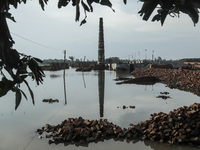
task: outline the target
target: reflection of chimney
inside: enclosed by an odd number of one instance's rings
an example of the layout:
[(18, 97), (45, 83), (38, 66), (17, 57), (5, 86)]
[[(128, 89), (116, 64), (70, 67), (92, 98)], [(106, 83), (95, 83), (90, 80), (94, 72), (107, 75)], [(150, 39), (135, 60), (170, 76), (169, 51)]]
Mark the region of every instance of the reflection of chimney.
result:
[(100, 117), (103, 117), (104, 115), (104, 88), (105, 84), (104, 86), (105, 82), (105, 74), (104, 70), (99, 70), (98, 77), (98, 81), (99, 95), (99, 101), (100, 113)]
[(100, 18), (99, 23), (99, 34), (98, 49), (98, 64), (104, 64), (104, 58), (105, 60), (104, 56), (105, 58), (104, 53), (104, 40), (103, 25), (103, 18)]

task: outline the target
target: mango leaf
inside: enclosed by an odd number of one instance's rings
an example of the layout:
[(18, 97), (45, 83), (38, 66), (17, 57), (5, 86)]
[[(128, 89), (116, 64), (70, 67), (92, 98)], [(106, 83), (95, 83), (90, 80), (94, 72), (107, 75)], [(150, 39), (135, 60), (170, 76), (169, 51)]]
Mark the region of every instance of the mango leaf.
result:
[(15, 83), (13, 81), (9, 80), (7, 80), (4, 76), (0, 82), (0, 97), (1, 97), (7, 94), (7, 92), (11, 90), (13, 87)]
[(80, 0), (76, 0), (76, 14), (75, 21), (79, 21), (80, 14), (80, 10), (79, 6)]
[(19, 89), (21, 93), (22, 93), (26, 100), (28, 100), (26, 95), (23, 91)]
[(87, 2), (90, 8), (90, 11), (93, 12), (92, 2), (94, 1), (90, 0), (87, 0)]
[(76, 0), (72, 0), (72, 6), (76, 6), (76, 2), (77, 4)]
[(100, 3), (101, 5), (105, 5), (111, 7), (112, 7), (112, 5), (110, 1), (108, 0), (101, 0)]
[(16, 22), (14, 18), (15, 17), (12, 17), (11, 13), (5, 12), (7, 13), (4, 13), (6, 18), (7, 18), (13, 21), (14, 22)]
[(15, 109), (16, 111), (21, 101), (21, 93), (19, 89), (17, 88), (16, 87), (15, 98)]
[(199, 19), (198, 10), (197, 9), (189, 5), (184, 6), (186, 7), (181, 7), (180, 10), (181, 11), (189, 15), (192, 20), (195, 26), (196, 22), (197, 24)]
[(158, 0), (150, 0), (145, 2), (144, 3), (142, 7), (142, 9), (137, 13), (141, 13), (140, 14), (141, 17), (144, 13), (143, 20), (146, 20), (147, 21), (154, 10), (158, 4)]
[(100, 3), (101, 5), (105, 5), (110, 7), (114, 12), (116, 10), (112, 9), (112, 3), (108, 0), (101, 0)]
[(84, 9), (84, 10), (89, 12), (90, 11), (88, 7), (83, 1), (84, 0), (81, 0), (81, 3)]
[(158, 14), (154, 16), (152, 20), (153, 22), (156, 21), (160, 21), (161, 20), (161, 16), (162, 15)]
[(86, 19), (84, 19), (85, 20), (82, 20), (80, 25), (81, 27), (81, 25), (86, 23)]
[[(47, 4), (48, 0), (39, 0), (39, 4), (41, 5), (42, 10), (44, 10), (44, 3)], [(44, 2), (43, 3), (43, 1), (44, 1)]]
[(24, 82), (27, 86), (31, 96), (33, 105), (35, 104), (34, 99), (34, 95), (32, 91), (29, 86), (28, 82), (25, 80), (24, 81)]
[(63, 7), (67, 6), (70, 1), (71, 0), (59, 0), (58, 3), (58, 8), (62, 8), (60, 7), (65, 6)]
[(44, 62), (40, 59), (35, 57), (33, 57), (34, 60), (38, 62), (42, 63)]
[(167, 15), (168, 15), (168, 11), (165, 10), (161, 12), (161, 25), (163, 25)]
[(26, 0), (21, 0), (25, 3), (23, 4), (26, 4)]

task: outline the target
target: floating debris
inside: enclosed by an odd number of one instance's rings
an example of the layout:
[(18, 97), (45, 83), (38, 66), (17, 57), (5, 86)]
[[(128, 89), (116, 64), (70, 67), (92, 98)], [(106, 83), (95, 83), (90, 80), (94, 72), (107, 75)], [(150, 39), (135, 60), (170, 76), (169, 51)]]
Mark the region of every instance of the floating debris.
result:
[(52, 100), (54, 99), (43, 99), (43, 102), (53, 103), (58, 102), (60, 101), (58, 99)]
[(148, 77), (144, 77), (130, 78), (121, 82), (117, 82), (116, 84), (142, 84), (146, 85), (150, 84), (151, 85), (156, 83), (160, 81), (157, 77), (149, 76)]
[[(127, 106), (123, 105), (122, 107), (123, 109), (127, 109), (128, 108)], [(134, 106), (129, 106), (129, 108), (135, 109), (134, 108), (136, 107)], [(118, 106), (117, 108), (122, 108)]]
[(135, 109), (135, 106), (129, 106), (129, 108)]
[(116, 81), (126, 80), (133, 79), (131, 78), (123, 77), (119, 77), (115, 79), (112, 79)]
[(161, 98), (165, 100), (169, 98), (172, 99), (170, 98), (172, 97), (163, 95), (159, 95), (155, 98)]
[(160, 92), (160, 94), (168, 95), (170, 93), (168, 92)]

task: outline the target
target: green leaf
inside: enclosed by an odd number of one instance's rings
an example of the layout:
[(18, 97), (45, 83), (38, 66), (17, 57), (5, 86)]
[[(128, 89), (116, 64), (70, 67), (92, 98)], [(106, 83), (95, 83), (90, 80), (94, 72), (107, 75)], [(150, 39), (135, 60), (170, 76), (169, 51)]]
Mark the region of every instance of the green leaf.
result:
[(7, 12), (5, 13), (4, 13), (6, 18), (7, 18), (13, 21), (14, 22), (16, 22), (14, 18), (13, 16), (12, 18), (12, 14)]
[(26, 0), (21, 0), (25, 3), (23, 4), (26, 4)]
[(58, 8), (62, 8), (60, 7), (65, 6), (63, 7), (67, 6), (70, 1), (71, 0), (59, 0), (58, 3)]
[(72, 6), (76, 6), (76, 2), (77, 4), (76, 0), (72, 0)]
[(100, 3), (101, 5), (105, 5), (110, 7), (114, 12), (116, 10), (112, 9), (112, 3), (108, 0), (101, 0)]
[(146, 20), (147, 21), (154, 10), (158, 4), (158, 0), (150, 0), (145, 2), (144, 3), (142, 7), (142, 9), (137, 13), (141, 13), (140, 14), (141, 17), (144, 13), (143, 20)]
[(35, 57), (32, 58), (36, 60), (35, 61), (42, 63), (44, 62), (40, 59)]
[(94, 1), (90, 0), (87, 0), (87, 2), (90, 8), (90, 11), (93, 12), (92, 2)]
[(24, 81), (27, 86), (31, 96), (33, 105), (35, 104), (34, 99), (34, 95), (30, 87), (29, 86), (28, 82), (25, 80)]
[(161, 12), (161, 25), (163, 25), (167, 15), (168, 15), (168, 11), (165, 10)]
[(39, 4), (41, 5), (42, 10), (44, 10), (44, 4), (43, 0), (39, 0)]
[(111, 7), (112, 7), (112, 5), (110, 1), (108, 0), (101, 0), (100, 3), (101, 5), (105, 5)]
[(181, 8), (180, 10), (185, 13), (189, 15), (191, 18), (195, 26), (196, 23), (198, 23), (199, 17), (198, 13), (199, 13), (197, 9), (189, 5), (185, 5), (187, 6)]
[(80, 10), (79, 6), (80, 0), (76, 0), (76, 14), (75, 21), (79, 21), (80, 14)]
[(84, 20), (86, 19), (82, 20), (80, 25), (81, 27), (81, 25), (86, 23), (86, 20)]
[(153, 22), (156, 21), (160, 21), (161, 20), (161, 16), (162, 15), (158, 14), (154, 16), (152, 20)]
[(26, 100), (28, 100), (26, 95), (23, 91), (19, 89), (21, 93), (22, 93)]
[(28, 75), (21, 75), (20, 77), (24, 80)]
[(12, 81), (8, 80), (4, 77), (2, 77), (2, 80), (0, 82), (0, 97), (1, 97), (7, 94), (7, 92), (11, 90), (13, 87), (15, 83)]
[(15, 98), (15, 109), (16, 111), (21, 101), (21, 93), (19, 89), (17, 88), (16, 87)]
[(88, 7), (83, 1), (84, 0), (81, 0), (81, 3), (84, 9), (84, 10), (89, 12), (90, 11)]

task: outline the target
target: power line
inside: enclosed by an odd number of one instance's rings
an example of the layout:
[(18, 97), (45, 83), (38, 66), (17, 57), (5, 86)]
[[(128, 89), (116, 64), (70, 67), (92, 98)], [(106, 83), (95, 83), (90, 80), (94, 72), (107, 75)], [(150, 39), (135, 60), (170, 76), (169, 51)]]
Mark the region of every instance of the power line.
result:
[[(58, 49), (47, 46), (33, 41), (29, 39), (24, 37), (12, 32), (9, 32), (12, 34), (25, 40), (34, 44), (47, 48), (53, 50), (60, 51), (64, 51), (59, 49)], [(82, 57), (80, 56), (76, 55), (72, 53), (67, 50), (67, 52), (74, 56), (78, 57)]]
[(54, 48), (38, 43), (23, 37), (19, 35), (12, 32), (10, 33), (21, 38), (25, 40), (40, 46), (50, 49), (60, 51), (62, 50)]

